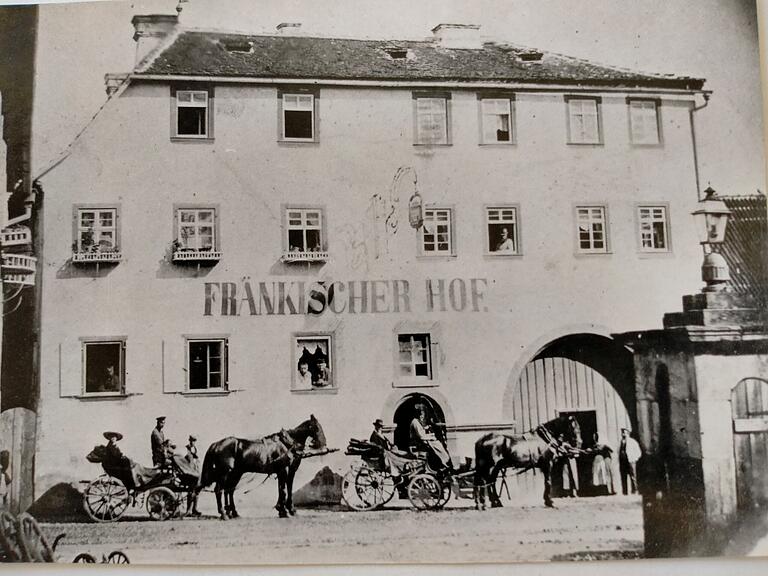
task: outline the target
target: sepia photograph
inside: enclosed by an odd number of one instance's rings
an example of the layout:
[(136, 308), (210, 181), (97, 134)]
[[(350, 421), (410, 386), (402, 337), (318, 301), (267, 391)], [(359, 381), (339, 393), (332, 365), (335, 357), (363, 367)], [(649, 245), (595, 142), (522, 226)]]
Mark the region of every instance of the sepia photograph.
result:
[(0, 277), (0, 562), (172, 565), (465, 564), (768, 556), (768, 229), (759, 29), (764, 23), (757, 0), (388, 0), (102, 0), (0, 5)]

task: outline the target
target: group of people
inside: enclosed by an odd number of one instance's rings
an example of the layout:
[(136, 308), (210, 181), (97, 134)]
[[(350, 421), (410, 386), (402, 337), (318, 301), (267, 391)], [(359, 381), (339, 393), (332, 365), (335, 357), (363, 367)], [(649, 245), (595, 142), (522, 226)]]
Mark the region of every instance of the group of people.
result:
[[(192, 477), (199, 476), (200, 465), (195, 436), (190, 435), (186, 447), (186, 454), (182, 456), (175, 453), (177, 446), (165, 437), (164, 431), (166, 416), (158, 416), (156, 420), (156, 424), (150, 435), (150, 440), (153, 468), (149, 469), (138, 464), (124, 455), (117, 444), (124, 437), (120, 432), (108, 431), (102, 434), (108, 442), (105, 448), (105, 464), (117, 470), (121, 469), (130, 473), (132, 484), (137, 487), (146, 484), (161, 474), (167, 473), (168, 469), (175, 465), (182, 473)], [(197, 508), (197, 499), (194, 489), (188, 494), (187, 507), (187, 515), (194, 516), (202, 515)]]

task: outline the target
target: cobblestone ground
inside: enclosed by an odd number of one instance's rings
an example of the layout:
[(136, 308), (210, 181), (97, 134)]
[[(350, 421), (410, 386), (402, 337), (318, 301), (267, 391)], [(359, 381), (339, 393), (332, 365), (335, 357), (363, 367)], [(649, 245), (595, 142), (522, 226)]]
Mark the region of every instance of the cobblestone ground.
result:
[(557, 500), (557, 509), (551, 510), (540, 506), (513, 506), (480, 512), (470, 508), (455, 507), (435, 512), (418, 512), (404, 505), (371, 512), (354, 512), (343, 510), (299, 510), (296, 518), (278, 519), (273, 509), (249, 510), (246, 517), (224, 522), (212, 517), (154, 522), (138, 518), (128, 518), (114, 524), (43, 524), (43, 530), (49, 538), (63, 532), (67, 535), (56, 550), (61, 562), (70, 562), (78, 552), (89, 552), (98, 557), (115, 549), (126, 551), (132, 563), (268, 563), (453, 562), (546, 561), (554, 559), (627, 558), (641, 555), (643, 541), (641, 504), (639, 497), (617, 497)]

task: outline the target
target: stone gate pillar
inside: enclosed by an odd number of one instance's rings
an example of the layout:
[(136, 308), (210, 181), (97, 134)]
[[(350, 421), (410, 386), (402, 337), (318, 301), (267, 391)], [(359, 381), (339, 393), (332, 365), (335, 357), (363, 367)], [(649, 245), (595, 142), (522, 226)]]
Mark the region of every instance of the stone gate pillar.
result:
[(643, 505), (646, 557), (656, 557), (718, 554), (735, 524), (741, 516), (737, 491), (731, 392), (740, 381), (750, 378), (768, 378), (768, 334), (764, 313), (749, 296), (722, 292), (683, 296), (683, 312), (665, 314), (664, 329), (624, 334), (626, 343), (634, 350), (638, 427), (638, 438), (644, 453), (638, 465), (638, 478)]

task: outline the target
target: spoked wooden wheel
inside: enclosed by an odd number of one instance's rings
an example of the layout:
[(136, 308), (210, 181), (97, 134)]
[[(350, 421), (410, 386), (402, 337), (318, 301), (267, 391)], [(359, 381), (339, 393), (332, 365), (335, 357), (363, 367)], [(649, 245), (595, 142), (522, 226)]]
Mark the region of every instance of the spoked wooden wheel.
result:
[(107, 563), (112, 564), (131, 564), (126, 554), (121, 551), (114, 551), (109, 554), (107, 559)]
[(434, 476), (430, 474), (424, 473), (414, 476), (408, 486), (408, 496), (410, 501), (415, 508), (419, 510), (435, 510), (440, 508), (446, 501), (444, 488), (441, 482)]
[(146, 509), (151, 519), (163, 521), (173, 517), (177, 511), (178, 507), (178, 500), (175, 493), (168, 488), (164, 487), (153, 488), (147, 495), (146, 500)]
[(22, 560), (22, 550), (20, 544), (20, 537), (18, 534), (18, 526), (16, 520), (13, 515), (6, 511), (0, 511), (0, 561), (5, 562), (18, 562)]
[(388, 472), (374, 469), (367, 466), (353, 466), (342, 479), (342, 497), (350, 508), (360, 511), (372, 510), (383, 506), (393, 498), (395, 493), (395, 485), (394, 480)]
[(80, 553), (74, 558), (73, 563), (79, 563), (92, 564), (96, 563), (95, 557), (88, 553)]
[(112, 522), (118, 520), (124, 513), (130, 504), (131, 498), (128, 490), (120, 481), (111, 477), (103, 476), (91, 482), (86, 488), (84, 495), (84, 503), (85, 511), (91, 519), (97, 522)]
[(26, 562), (42, 562), (51, 563), (55, 562), (53, 550), (47, 542), (39, 526), (34, 517), (26, 513), (22, 513), (17, 520), (18, 537), (22, 555), (22, 560)]

